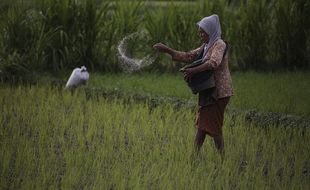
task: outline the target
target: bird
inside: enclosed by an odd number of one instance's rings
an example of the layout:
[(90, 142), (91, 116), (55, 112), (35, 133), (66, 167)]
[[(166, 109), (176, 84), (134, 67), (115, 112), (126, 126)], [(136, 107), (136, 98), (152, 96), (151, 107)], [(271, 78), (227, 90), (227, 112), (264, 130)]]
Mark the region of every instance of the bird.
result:
[(70, 88), (74, 88), (79, 86), (86, 85), (88, 80), (89, 80), (89, 74), (85, 66), (80, 67), (82, 68), (75, 68), (72, 72), (72, 73), (69, 78), (67, 82), (65, 87), (66, 89)]

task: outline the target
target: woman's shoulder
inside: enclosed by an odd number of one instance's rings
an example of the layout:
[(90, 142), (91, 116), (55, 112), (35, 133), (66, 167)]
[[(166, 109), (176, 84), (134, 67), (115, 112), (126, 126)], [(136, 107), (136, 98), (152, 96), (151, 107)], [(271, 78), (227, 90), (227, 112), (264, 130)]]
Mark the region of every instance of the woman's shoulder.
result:
[(215, 41), (214, 46), (224, 46), (225, 48), (226, 44), (225, 41), (221, 39), (219, 39)]
[(227, 45), (225, 41), (221, 39), (219, 39), (215, 41), (212, 48), (212, 51), (221, 51), (225, 50)]

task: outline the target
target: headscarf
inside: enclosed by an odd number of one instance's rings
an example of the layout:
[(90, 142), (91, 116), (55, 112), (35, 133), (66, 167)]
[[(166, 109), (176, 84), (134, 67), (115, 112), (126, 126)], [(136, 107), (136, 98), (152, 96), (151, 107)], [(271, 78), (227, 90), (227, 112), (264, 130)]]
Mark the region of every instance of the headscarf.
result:
[(204, 50), (204, 52), (203, 57), (207, 53), (210, 47), (212, 47), (216, 40), (220, 39), (221, 37), (221, 28), (219, 19), (218, 15), (214, 14), (213, 15), (206, 17), (205, 17), (200, 21), (197, 24), (200, 28), (204, 30), (209, 36), (209, 42), (205, 45)]

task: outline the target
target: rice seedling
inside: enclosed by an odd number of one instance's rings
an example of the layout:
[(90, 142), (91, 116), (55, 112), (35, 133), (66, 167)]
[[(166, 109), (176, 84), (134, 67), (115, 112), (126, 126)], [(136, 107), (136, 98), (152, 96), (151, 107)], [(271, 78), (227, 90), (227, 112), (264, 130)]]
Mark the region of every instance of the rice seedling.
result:
[(263, 129), (252, 126), (243, 120), (241, 116), (236, 118), (226, 115), (224, 125), (224, 131), (226, 150), (225, 158), (223, 162), (213, 146), (211, 139), (207, 139), (200, 155), (193, 156), (194, 121), (195, 113), (183, 108), (176, 110), (169, 104), (164, 104), (157, 107), (151, 107), (147, 102), (138, 104), (132, 101), (125, 101), (121, 99), (107, 100), (103, 98), (93, 99), (87, 99), (82, 90), (72, 91), (64, 91), (54, 88), (39, 86), (8, 86), (2, 84), (0, 88), (0, 109), (1, 113), (0, 120), (0, 189), (54, 189), (58, 188), (69, 189), (243, 189), (309, 189), (310, 171), (309, 159), (310, 151), (308, 143), (310, 133), (308, 128), (301, 129), (295, 128), (269, 128)]
[[(244, 72), (232, 72), (234, 92), (235, 95), (230, 99), (230, 106), (236, 108), (247, 110), (251, 110), (252, 109), (264, 112), (278, 112), (288, 114), (292, 114), (309, 117), (310, 113), (309, 84), (310, 79), (308, 72), (267, 73)], [(154, 96), (173, 97), (188, 99), (192, 101), (196, 101), (196, 96), (193, 95), (184, 82), (182, 74), (177, 75), (167, 74), (136, 73), (131, 75), (125, 74), (93, 74), (89, 84), (90, 87), (112, 89), (119, 90), (130, 93), (150, 94)], [(41, 79), (45, 81), (49, 79)]]

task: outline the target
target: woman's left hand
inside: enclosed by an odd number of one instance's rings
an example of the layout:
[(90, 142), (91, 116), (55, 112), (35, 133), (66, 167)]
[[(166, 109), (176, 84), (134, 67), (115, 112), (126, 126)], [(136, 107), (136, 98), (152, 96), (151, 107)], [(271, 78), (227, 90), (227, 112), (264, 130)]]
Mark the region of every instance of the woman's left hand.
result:
[(194, 69), (192, 68), (187, 68), (183, 70), (183, 72), (185, 80), (189, 81), (191, 78), (194, 73), (195, 75)]

